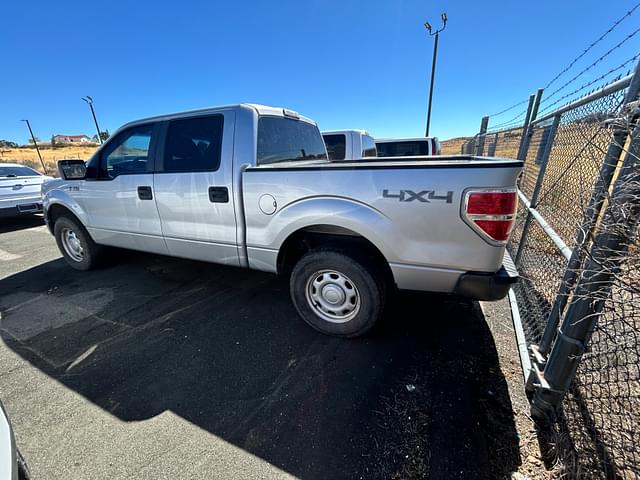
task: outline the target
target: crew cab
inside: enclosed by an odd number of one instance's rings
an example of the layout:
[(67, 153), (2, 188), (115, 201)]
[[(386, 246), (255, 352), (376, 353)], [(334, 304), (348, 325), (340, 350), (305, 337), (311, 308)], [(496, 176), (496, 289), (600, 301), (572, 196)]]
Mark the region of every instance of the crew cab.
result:
[(66, 261), (77, 270), (89, 270), (105, 260), (104, 247), (114, 246), (288, 275), (292, 301), (301, 317), (320, 332), (341, 336), (357, 336), (366, 332), (381, 318), (388, 293), (394, 288), (453, 293), (488, 300), (504, 297), (517, 276), (504, 262), (505, 248), (515, 217), (517, 202), (515, 184), (523, 163), (516, 160), (462, 156), (433, 159), (414, 157), (330, 162), (317, 124), (291, 110), (258, 105), (241, 104), (148, 118), (124, 125), (87, 161), (59, 161), (60, 178), (43, 184), (45, 219)]
[(377, 156), (377, 152), (375, 142), (372, 136), (365, 130), (360, 130), (355, 129), (351, 130), (322, 131), (322, 134), (326, 147), (329, 160), (353, 160)]
[(375, 139), (378, 156), (385, 157), (429, 156), (437, 155), (441, 155), (441, 146), (437, 137), (420, 137), (416, 138), (377, 139)]

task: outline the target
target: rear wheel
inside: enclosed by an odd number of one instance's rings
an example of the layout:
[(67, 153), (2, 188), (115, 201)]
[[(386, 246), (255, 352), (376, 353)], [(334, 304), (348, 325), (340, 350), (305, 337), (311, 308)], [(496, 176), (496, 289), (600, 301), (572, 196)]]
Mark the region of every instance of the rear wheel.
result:
[(290, 279), (290, 291), (293, 302), (299, 314), (310, 326), (323, 333), (336, 336), (351, 337), (362, 335), (372, 328), (382, 316), (386, 299), (387, 287), (383, 273), (371, 263), (338, 251), (326, 250), (315, 250), (307, 253), (294, 266)]
[(63, 256), (67, 262), (72, 268), (83, 271), (92, 269), (96, 267), (100, 258), (102, 251), (102, 247), (93, 242), (86, 229), (75, 220), (66, 216), (61, 216), (55, 221), (54, 228), (54, 233), (58, 247)]

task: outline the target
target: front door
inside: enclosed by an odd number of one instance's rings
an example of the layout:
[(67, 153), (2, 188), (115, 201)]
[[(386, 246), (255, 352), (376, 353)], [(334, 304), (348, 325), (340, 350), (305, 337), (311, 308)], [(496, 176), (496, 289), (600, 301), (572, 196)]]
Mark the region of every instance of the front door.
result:
[(86, 209), (89, 219), (87, 227), (92, 236), (97, 243), (158, 253), (168, 253), (162, 236), (160, 219), (156, 205), (153, 181), (154, 158), (159, 128), (157, 123), (132, 127), (121, 132), (106, 145), (101, 152), (95, 179), (85, 181), (77, 195), (79, 201)]
[(157, 205), (161, 220), (162, 230), (169, 253), (175, 256), (239, 266), (239, 259), (237, 247), (234, 199), (232, 193), (234, 120), (235, 112), (222, 110), (220, 113), (179, 119), (167, 122), (165, 139), (154, 180)]

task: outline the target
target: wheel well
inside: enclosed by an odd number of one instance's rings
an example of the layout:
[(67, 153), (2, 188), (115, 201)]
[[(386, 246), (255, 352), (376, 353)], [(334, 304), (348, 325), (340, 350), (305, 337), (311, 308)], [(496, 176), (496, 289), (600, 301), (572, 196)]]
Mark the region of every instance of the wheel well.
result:
[(298, 230), (289, 236), (282, 245), (278, 253), (277, 266), (278, 274), (289, 275), (298, 260), (309, 251), (318, 248), (328, 248), (340, 251), (362, 260), (372, 262), (381, 269), (387, 279), (393, 284), (393, 274), (384, 256), (376, 246), (364, 237), (355, 232), (345, 228), (328, 225), (315, 225)]
[(81, 225), (83, 224), (74, 213), (68, 208), (62, 205), (58, 204), (52, 204), (47, 210), (47, 222), (49, 229), (53, 232), (55, 221), (62, 216), (66, 216), (70, 217), (76, 221)]

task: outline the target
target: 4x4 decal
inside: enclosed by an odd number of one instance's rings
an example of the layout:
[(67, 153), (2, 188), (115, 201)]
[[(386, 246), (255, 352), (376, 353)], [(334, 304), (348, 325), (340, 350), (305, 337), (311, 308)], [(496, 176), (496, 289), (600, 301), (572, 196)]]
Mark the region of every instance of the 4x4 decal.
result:
[(433, 201), (444, 201), (447, 203), (453, 203), (453, 191), (448, 191), (443, 195), (439, 195), (433, 190), (425, 190), (417, 192), (410, 190), (401, 190), (397, 193), (391, 193), (388, 189), (383, 189), (383, 198), (390, 198), (397, 199), (401, 202), (406, 202), (417, 201), (425, 203), (430, 203)]

